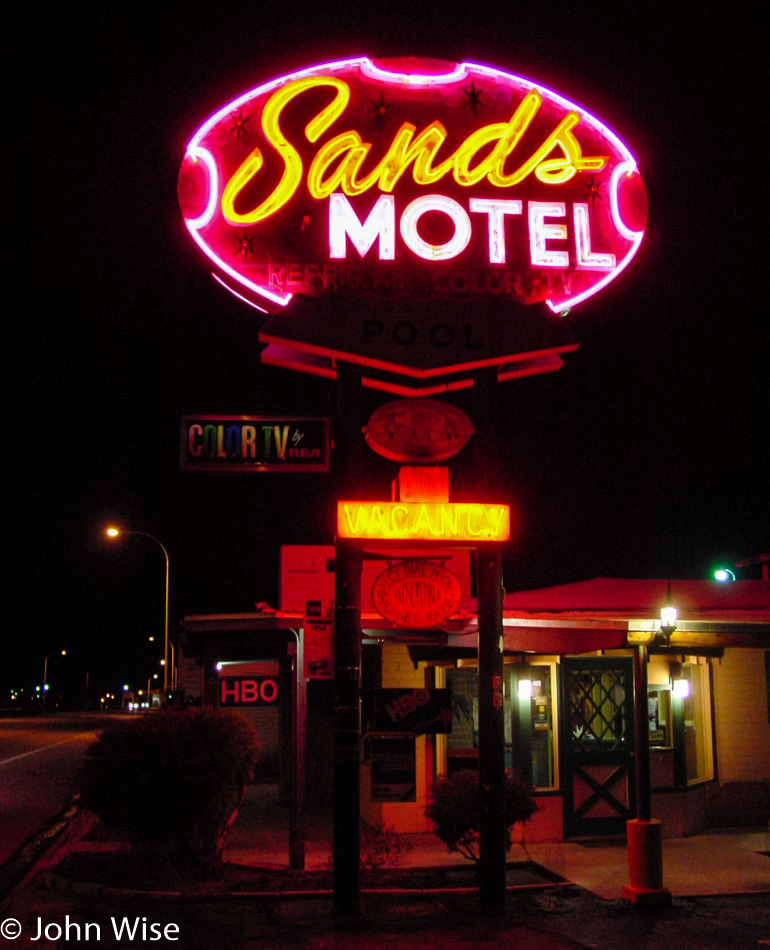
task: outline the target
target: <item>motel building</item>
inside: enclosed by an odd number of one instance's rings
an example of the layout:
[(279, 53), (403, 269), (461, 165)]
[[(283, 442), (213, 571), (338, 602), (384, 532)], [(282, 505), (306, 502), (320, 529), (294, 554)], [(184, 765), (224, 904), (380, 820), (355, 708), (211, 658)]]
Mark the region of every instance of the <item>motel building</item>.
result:
[[(663, 837), (686, 836), (723, 823), (765, 824), (770, 803), (770, 584), (766, 580), (712, 581), (671, 580), (670, 597), (678, 613), (670, 635), (661, 632), (660, 608), (668, 599), (667, 580), (598, 579), (505, 595), (503, 613), (504, 647), (503, 685), (506, 774), (532, 784), (540, 809), (517, 834), (532, 842), (626, 833), (626, 822), (636, 814), (633, 655), (639, 644), (648, 645), (647, 705), (652, 816), (661, 821)], [(479, 713), (476, 600), (471, 596), (470, 551), (431, 552), (430, 564), (459, 578), (462, 593), (456, 611), (439, 628), (397, 629), (374, 608), (378, 580), (389, 565), (378, 556), (363, 560), (361, 626), (361, 817), (406, 832), (431, 831), (424, 811), (433, 781), (460, 770), (478, 768)], [(288, 800), (293, 782), (304, 783), (298, 798), (314, 808), (328, 804), (332, 785), (334, 696), (332, 611), (334, 546), (282, 548), (280, 569), (281, 609), (248, 614), (185, 617), (181, 639), (180, 685), (189, 698), (239, 711), (255, 724), (264, 745), (264, 768)]]

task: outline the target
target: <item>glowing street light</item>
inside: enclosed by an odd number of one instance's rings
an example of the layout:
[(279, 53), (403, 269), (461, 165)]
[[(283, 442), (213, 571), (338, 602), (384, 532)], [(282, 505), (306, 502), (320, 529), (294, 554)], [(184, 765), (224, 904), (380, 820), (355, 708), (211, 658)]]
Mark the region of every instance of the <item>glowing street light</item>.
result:
[[(47, 679), (48, 660), (53, 654), (50, 653), (45, 656), (44, 665), (44, 672), (42, 692), (43, 711), (45, 714), (46, 708), (46, 700), (48, 688)], [(59, 655), (64, 656), (66, 655), (66, 650), (61, 650)]]
[(724, 582), (730, 580), (735, 581), (736, 577), (734, 573), (730, 570), (726, 568), (719, 568), (714, 571), (714, 577), (717, 581)]
[[(168, 646), (171, 654), (170, 660), (171, 672), (171, 688), (176, 689), (176, 675), (175, 654), (173, 642), (169, 642)], [(165, 666), (165, 660), (161, 660), (159, 665)]]
[(164, 545), (155, 537), (149, 533), (124, 529), (120, 529), (114, 526), (109, 526), (106, 530), (106, 535), (113, 540), (123, 534), (132, 535), (136, 535), (148, 538), (154, 542), (162, 549), (165, 559), (166, 568), (165, 581), (165, 607), (164, 630), (164, 693), (167, 689), (168, 685), (168, 652), (169, 648), (168, 633), (169, 595), (169, 560), (168, 553)]

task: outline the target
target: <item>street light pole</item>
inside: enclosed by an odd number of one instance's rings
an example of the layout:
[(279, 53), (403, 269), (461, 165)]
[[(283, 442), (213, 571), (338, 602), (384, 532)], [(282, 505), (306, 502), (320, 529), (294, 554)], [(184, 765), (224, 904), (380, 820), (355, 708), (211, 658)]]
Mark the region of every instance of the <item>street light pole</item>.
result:
[[(43, 713), (45, 714), (47, 710), (47, 678), (48, 660), (53, 654), (48, 653), (45, 657), (44, 662), (43, 695), (42, 701), (43, 703)], [(67, 651), (65, 650), (60, 651), (60, 655), (65, 656)]]
[(166, 568), (165, 577), (165, 604), (164, 627), (164, 694), (168, 687), (168, 653), (169, 649), (168, 632), (169, 602), (169, 558), (168, 553), (165, 547), (157, 538), (150, 534), (145, 532), (122, 529), (114, 527), (108, 527), (105, 533), (111, 538), (115, 538), (122, 534), (127, 534), (136, 535), (148, 538), (156, 543), (162, 549), (165, 559)]
[[(169, 642), (168, 646), (171, 653), (171, 672), (170, 676), (171, 682), (171, 688), (173, 691), (176, 687), (176, 678), (175, 655), (174, 647), (172, 642)], [(165, 661), (161, 661), (161, 665), (165, 665)]]

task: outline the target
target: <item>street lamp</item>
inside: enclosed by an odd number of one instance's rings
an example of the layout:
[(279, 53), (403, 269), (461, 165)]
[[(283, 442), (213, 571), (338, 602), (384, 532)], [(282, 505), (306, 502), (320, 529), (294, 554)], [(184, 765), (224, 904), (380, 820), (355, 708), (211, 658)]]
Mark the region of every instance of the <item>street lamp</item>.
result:
[[(45, 714), (46, 710), (46, 700), (48, 687), (47, 682), (48, 659), (54, 654), (46, 654), (44, 661), (44, 672), (42, 693), (43, 711)], [(66, 655), (66, 650), (61, 650), (59, 655), (64, 656)]]
[(110, 525), (106, 530), (106, 535), (113, 540), (122, 534), (136, 535), (148, 538), (157, 544), (162, 549), (165, 559), (166, 566), (165, 583), (165, 607), (164, 630), (164, 693), (167, 689), (168, 685), (167, 663), (169, 643), (168, 638), (169, 591), (169, 560), (168, 553), (164, 545), (155, 537), (149, 533), (122, 529)]
[(734, 572), (729, 569), (723, 567), (715, 570), (714, 577), (717, 581), (724, 582), (729, 579), (735, 582), (736, 578)]
[[(171, 653), (170, 663), (171, 669), (171, 686), (172, 690), (176, 688), (176, 676), (175, 655), (173, 643), (170, 641), (168, 645)], [(159, 665), (165, 666), (165, 660), (161, 660)]]

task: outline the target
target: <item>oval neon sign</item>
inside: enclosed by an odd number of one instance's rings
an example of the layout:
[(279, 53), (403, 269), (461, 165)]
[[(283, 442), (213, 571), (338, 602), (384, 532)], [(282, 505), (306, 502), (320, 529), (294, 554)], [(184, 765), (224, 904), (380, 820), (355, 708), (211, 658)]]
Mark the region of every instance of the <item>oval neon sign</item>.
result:
[(423, 60), (374, 61), (361, 58), (315, 67), (262, 84), (220, 109), (193, 135), (179, 174), (178, 196), (189, 234), (215, 265), (215, 278), (248, 303), (271, 313), (286, 305), (295, 293), (357, 297), (366, 295), (467, 298), (494, 297), (527, 304), (544, 302), (557, 313), (576, 305), (602, 288), (625, 268), (641, 244), (647, 216), (646, 193), (633, 156), (615, 134), (590, 113), (545, 87), (490, 67)]
[(457, 611), (462, 595), (461, 584), (454, 574), (440, 564), (424, 559), (411, 559), (390, 567), (376, 578), (372, 591), (372, 602), (382, 617), (397, 626), (415, 629), (436, 627), (443, 623)]
[(366, 442), (376, 453), (391, 460), (409, 462), (442, 461), (454, 456), (466, 445), (473, 433), (472, 423), (462, 410), (448, 403), (427, 399), (409, 399), (390, 402), (376, 409), (370, 418), (364, 431)]

